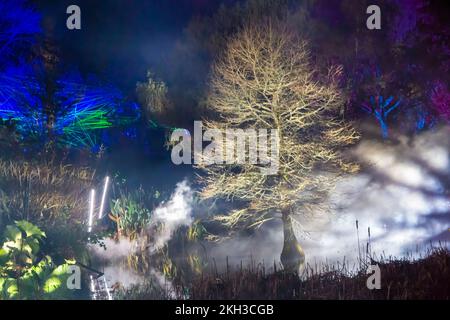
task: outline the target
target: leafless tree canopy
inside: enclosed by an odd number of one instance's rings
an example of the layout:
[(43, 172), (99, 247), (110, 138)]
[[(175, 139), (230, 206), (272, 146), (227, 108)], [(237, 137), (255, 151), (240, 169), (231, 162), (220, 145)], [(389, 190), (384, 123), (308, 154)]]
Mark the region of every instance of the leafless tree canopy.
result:
[(240, 208), (215, 218), (231, 228), (256, 227), (271, 219), (276, 212), (289, 213), (301, 213), (319, 203), (323, 196), (332, 186), (337, 173), (357, 171), (357, 165), (345, 160), (342, 154), (342, 149), (356, 142), (359, 136), (349, 123), (343, 121), (341, 113), (343, 102), (337, 83), (341, 70), (338, 66), (330, 68), (328, 74), (320, 76), (311, 65), (307, 44), (286, 27), (277, 23), (266, 22), (258, 25), (249, 25), (231, 39), (224, 54), (214, 65), (210, 90), (207, 100), (207, 107), (218, 114), (216, 119), (207, 121), (207, 127), (222, 130), (229, 128), (278, 129), (280, 142), (279, 151), (279, 169), (277, 175), (262, 175), (257, 164), (199, 166), (207, 172), (202, 178), (204, 185), (201, 195), (205, 198), (217, 197), (231, 200)]
[(146, 115), (149, 119), (154, 118), (160, 121), (164, 121), (172, 111), (172, 104), (168, 97), (168, 89), (165, 83), (159, 80), (155, 79), (152, 73), (148, 71), (147, 76), (147, 82), (141, 82), (137, 84), (137, 92), (138, 96), (142, 103)]

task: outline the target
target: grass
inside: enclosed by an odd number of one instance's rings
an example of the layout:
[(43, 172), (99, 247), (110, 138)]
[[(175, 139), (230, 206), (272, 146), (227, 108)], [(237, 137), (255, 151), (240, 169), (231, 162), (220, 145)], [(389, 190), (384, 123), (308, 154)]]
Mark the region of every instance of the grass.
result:
[[(84, 264), (89, 263), (89, 256), (87, 250), (87, 243), (100, 241), (97, 237), (88, 235), (86, 226), (88, 202), (88, 194), (94, 183), (95, 172), (87, 168), (60, 164), (42, 160), (8, 159), (2, 158), (0, 162), (0, 232), (7, 225), (19, 220), (26, 220), (40, 227), (45, 232), (46, 237), (41, 246), (43, 256), (50, 255), (56, 264), (63, 264), (67, 258)], [(79, 297), (88, 298), (90, 293), (86, 290), (79, 291)], [(86, 280), (83, 274), (83, 286), (89, 288)]]
[(173, 285), (172, 294), (167, 293), (167, 288), (157, 288), (153, 282), (151, 288), (145, 285), (137, 285), (121, 292), (117, 297), (129, 299), (164, 299), (173, 295), (179, 299), (186, 298), (186, 294), (192, 299), (200, 300), (219, 299), (235, 300), (244, 299), (281, 299), (285, 300), (296, 299), (334, 299), (345, 300), (354, 299), (375, 300), (438, 299), (450, 299), (450, 250), (443, 248), (430, 250), (427, 257), (414, 261), (406, 259), (397, 260), (392, 258), (377, 262), (381, 270), (381, 290), (369, 290), (366, 285), (367, 276), (364, 268), (352, 275), (344, 266), (325, 266), (321, 271), (308, 267), (302, 279), (297, 275), (280, 271), (268, 273), (263, 265), (250, 265), (245, 268), (241, 267), (234, 270), (228, 268), (225, 273), (219, 274), (213, 270), (202, 274), (186, 285)]
[(0, 160), (0, 219), (13, 220), (21, 219), (30, 220), (35, 222), (41, 220), (50, 221), (55, 218), (64, 211), (69, 211), (71, 218), (83, 219), (86, 211), (88, 198), (87, 193), (91, 187), (94, 177), (94, 172), (86, 168), (78, 168), (71, 166), (59, 164), (31, 162), (20, 160), (13, 161), (9, 160)]
[[(65, 258), (81, 261), (87, 261), (86, 246), (89, 238), (86, 227), (88, 202), (88, 194), (93, 184), (95, 172), (89, 169), (41, 161), (9, 160), (0, 159), (0, 230), (5, 226), (19, 220), (26, 220), (35, 224), (44, 230), (47, 235), (42, 247), (46, 254), (50, 254), (59, 262), (63, 262)], [(96, 237), (91, 236), (91, 241), (96, 241)]]

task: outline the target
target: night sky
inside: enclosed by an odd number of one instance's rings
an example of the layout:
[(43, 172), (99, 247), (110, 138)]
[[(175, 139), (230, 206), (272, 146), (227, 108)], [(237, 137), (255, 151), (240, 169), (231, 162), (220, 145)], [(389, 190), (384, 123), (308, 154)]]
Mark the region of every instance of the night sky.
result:
[[(153, 0), (149, 1), (135, 0), (85, 0), (81, 1), (67, 0), (58, 1), (46, 0), (36, 0), (36, 6), (43, 15), (43, 22), (45, 30), (51, 37), (60, 52), (66, 69), (76, 68), (84, 74), (93, 73), (117, 85), (128, 94), (133, 93), (137, 81), (144, 80), (148, 69), (155, 69), (162, 64), (168, 63), (166, 58), (173, 48), (191, 18), (197, 15), (208, 15), (214, 12), (221, 3), (231, 3), (235, 0)], [(77, 4), (81, 9), (82, 30), (67, 30), (66, 25), (66, 8), (72, 4)]]

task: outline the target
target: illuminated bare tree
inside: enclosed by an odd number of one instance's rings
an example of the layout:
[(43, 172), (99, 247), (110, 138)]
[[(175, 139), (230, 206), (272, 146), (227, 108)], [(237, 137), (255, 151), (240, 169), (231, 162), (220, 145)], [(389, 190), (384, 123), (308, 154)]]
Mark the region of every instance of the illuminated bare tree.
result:
[[(207, 107), (218, 115), (216, 119), (206, 121), (206, 127), (221, 130), (229, 128), (277, 129), (279, 134), (279, 171), (274, 175), (262, 175), (259, 164), (209, 165), (198, 165), (207, 172), (201, 179), (204, 184), (201, 194), (203, 198), (223, 198), (231, 201), (239, 208), (214, 218), (233, 230), (257, 227), (281, 214), (284, 227), (284, 244), (281, 260), (286, 271), (297, 271), (305, 256), (293, 232), (292, 224), (294, 215), (316, 212), (323, 198), (332, 186), (339, 173), (356, 171), (358, 166), (342, 158), (342, 149), (358, 140), (358, 133), (340, 117), (342, 104), (341, 96), (336, 84), (341, 69), (335, 67), (330, 68), (327, 75), (321, 76), (310, 65), (307, 45), (285, 26), (267, 22), (259, 25), (249, 25), (230, 40), (224, 54), (214, 65), (210, 91), (207, 98)], [(222, 147), (226, 154), (226, 146)]]
[(147, 82), (139, 82), (137, 85), (137, 92), (138, 96), (141, 101), (144, 108), (144, 111), (148, 119), (155, 119), (159, 121), (167, 121), (170, 117), (173, 110), (171, 101), (168, 97), (168, 89), (165, 83), (159, 80), (156, 80), (151, 72), (147, 72)]

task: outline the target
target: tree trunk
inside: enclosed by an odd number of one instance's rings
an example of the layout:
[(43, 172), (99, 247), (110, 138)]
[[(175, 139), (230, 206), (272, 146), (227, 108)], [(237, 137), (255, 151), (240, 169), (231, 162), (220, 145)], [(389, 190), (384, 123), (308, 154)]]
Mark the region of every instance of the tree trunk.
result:
[(303, 250), (298, 242), (293, 230), (292, 223), (290, 215), (291, 209), (286, 209), (282, 211), (283, 230), (284, 240), (283, 249), (280, 258), (282, 264), (285, 271), (294, 273), (298, 273), (300, 268), (303, 264), (305, 260), (305, 255)]

